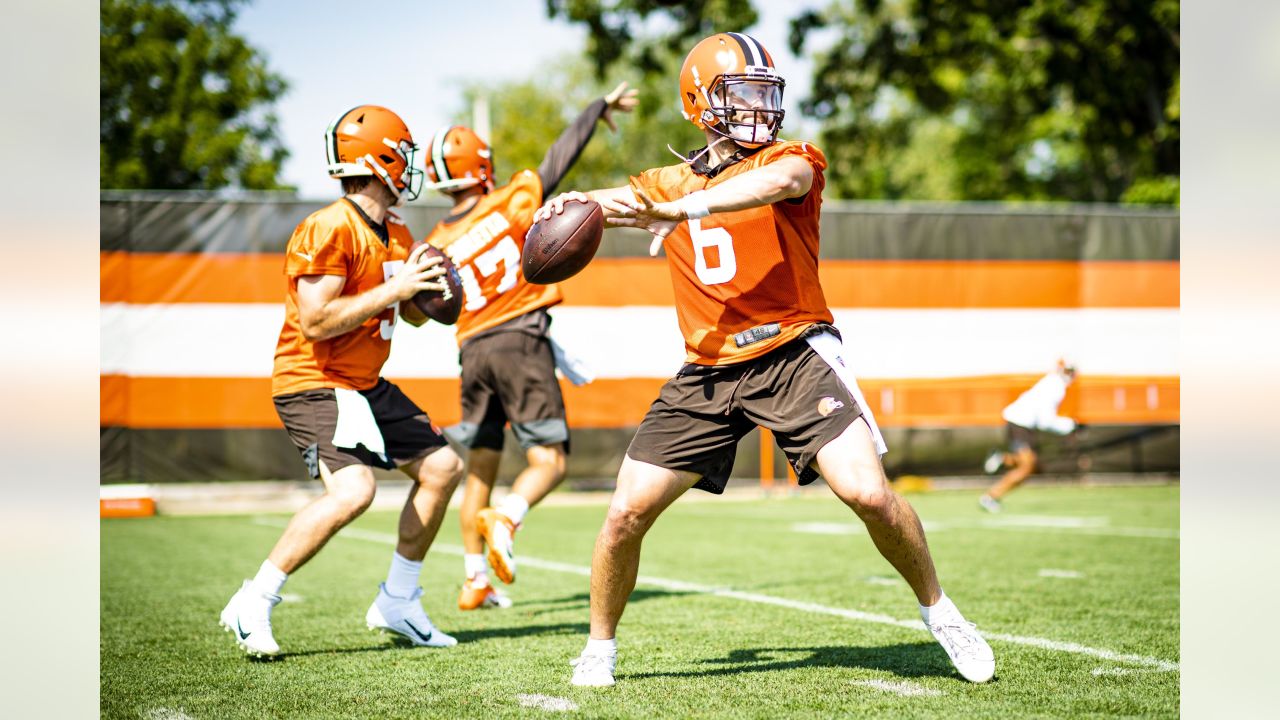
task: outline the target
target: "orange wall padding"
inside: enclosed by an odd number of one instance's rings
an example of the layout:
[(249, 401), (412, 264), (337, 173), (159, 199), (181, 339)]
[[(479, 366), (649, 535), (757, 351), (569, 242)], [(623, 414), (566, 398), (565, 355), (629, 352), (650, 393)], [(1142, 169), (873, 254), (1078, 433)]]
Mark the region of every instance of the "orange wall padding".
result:
[[(270, 397), (270, 378), (197, 378), (129, 377), (109, 375), (101, 377), (101, 425), (143, 428), (280, 428)], [(862, 380), (859, 384), (877, 420), (885, 427), (1001, 426), (1000, 410), (1039, 379), (1031, 374), (931, 380)], [(1118, 377), (1092, 376), (1082, 378), (1069, 390), (1060, 412), (1086, 423), (1121, 424), (1177, 424), (1180, 416), (1180, 383), (1177, 377)], [(562, 382), (570, 425), (576, 428), (618, 428), (638, 425), (664, 381), (653, 378), (603, 379), (579, 388)], [(459, 421), (458, 384), (457, 379), (416, 379), (397, 382), (441, 426)]]
[[(828, 305), (834, 308), (1139, 308), (1178, 307), (1180, 299), (1179, 263), (1160, 261), (1044, 261), (826, 260), (820, 264), (820, 274)], [(105, 303), (282, 303), (284, 298), (283, 256), (271, 254), (160, 254), (101, 252), (101, 301)], [(599, 258), (581, 273), (563, 284), (567, 305), (583, 306), (672, 305), (674, 300), (665, 260), (649, 258)]]

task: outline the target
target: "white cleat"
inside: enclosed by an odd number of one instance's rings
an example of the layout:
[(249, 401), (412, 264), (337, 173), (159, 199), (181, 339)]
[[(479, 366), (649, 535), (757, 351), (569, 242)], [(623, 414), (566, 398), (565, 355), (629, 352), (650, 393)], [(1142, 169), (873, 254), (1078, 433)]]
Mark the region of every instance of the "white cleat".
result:
[(998, 449), (990, 453), (984, 462), (983, 469), (986, 474), (996, 474), (1004, 465), (1004, 453)]
[(974, 683), (983, 683), (988, 681), (994, 676), (995, 666), (994, 654), (990, 646), (977, 631), (974, 623), (967, 621), (957, 612), (954, 616), (935, 620), (933, 624), (925, 623), (933, 635), (943, 647), (953, 665), (964, 679)]
[(616, 655), (597, 655), (584, 653), (570, 662), (575, 669), (570, 683), (575, 686), (598, 687), (612, 686), (615, 684), (614, 673), (616, 666)]
[(422, 593), (421, 587), (416, 589), (410, 598), (398, 598), (388, 594), (384, 584), (380, 584), (378, 594), (366, 615), (366, 623), (371, 630), (389, 631), (402, 637), (416, 646), (431, 647), (451, 647), (457, 644), (457, 640), (434, 626), (422, 607), (420, 600)]
[(280, 648), (273, 636), (270, 618), (271, 612), (275, 605), (281, 602), (281, 596), (260, 592), (253, 587), (250, 580), (245, 580), (240, 590), (236, 592), (220, 614), (220, 625), (234, 637), (238, 645), (248, 654), (255, 657), (270, 657), (280, 653)]
[(979, 498), (978, 502), (980, 506), (989, 513), (996, 514), (1002, 512), (1003, 507), (1000, 501), (990, 497), (989, 495), (984, 494)]

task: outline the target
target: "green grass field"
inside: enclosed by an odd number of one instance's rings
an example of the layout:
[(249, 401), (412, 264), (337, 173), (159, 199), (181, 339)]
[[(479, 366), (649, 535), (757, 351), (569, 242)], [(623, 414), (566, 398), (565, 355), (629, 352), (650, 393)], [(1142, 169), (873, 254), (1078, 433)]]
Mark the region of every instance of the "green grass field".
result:
[(364, 628), (363, 616), (386, 572), (394, 539), (395, 514), (377, 513), (360, 518), (289, 582), (273, 623), (285, 656), (273, 662), (251, 662), (217, 625), (218, 612), (244, 576), (255, 571), (286, 518), (282, 516), (165, 517), (101, 522), (101, 710), (112, 718), (335, 717), (532, 717), (558, 714), (585, 717), (991, 717), (1176, 716), (1179, 708), (1179, 489), (1164, 486), (1124, 488), (1027, 488), (1013, 495), (1000, 517), (978, 512), (973, 491), (909, 496), (924, 520), (945, 590), (990, 639), (997, 656), (997, 679), (979, 687), (960, 680), (926, 630), (890, 620), (919, 620), (913, 596), (875, 549), (854, 516), (829, 494), (765, 500), (680, 501), (662, 517), (647, 538), (638, 586), (619, 629), (618, 685), (609, 689), (580, 689), (569, 686), (570, 665), (586, 638), (590, 552), (605, 506), (546, 506), (533, 510), (519, 539), (521, 574), (509, 591), (518, 604), (509, 610), (462, 613), (455, 606), (462, 573), (456, 518), (451, 512), (424, 569), (425, 607), (438, 625), (459, 638), (458, 647), (441, 650), (404, 648)]

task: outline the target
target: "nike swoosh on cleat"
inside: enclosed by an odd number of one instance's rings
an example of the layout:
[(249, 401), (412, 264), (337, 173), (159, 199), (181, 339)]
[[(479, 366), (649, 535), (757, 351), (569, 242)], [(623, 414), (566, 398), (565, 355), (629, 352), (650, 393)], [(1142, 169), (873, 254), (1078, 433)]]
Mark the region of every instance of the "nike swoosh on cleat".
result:
[(406, 619), (404, 622), (423, 642), (429, 642), (433, 635), (433, 631), (429, 631), (424, 635), (417, 627), (412, 624), (412, 622)]
[(246, 632), (242, 629), (239, 619), (237, 617), (236, 625), (236, 629), (241, 640), (246, 639), (250, 634)]

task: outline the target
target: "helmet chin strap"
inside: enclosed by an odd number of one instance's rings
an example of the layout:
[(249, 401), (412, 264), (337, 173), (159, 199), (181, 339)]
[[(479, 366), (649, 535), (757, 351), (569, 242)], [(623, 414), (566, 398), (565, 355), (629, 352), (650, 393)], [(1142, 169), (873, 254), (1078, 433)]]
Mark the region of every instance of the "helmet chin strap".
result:
[(706, 148), (690, 158), (684, 156), (684, 155), (673, 149), (669, 143), (666, 145), (668, 150), (682, 161), (691, 166), (706, 155), (711, 152), (712, 148), (724, 141), (736, 142), (734, 139), (727, 136), (721, 135), (715, 140), (708, 144)]

